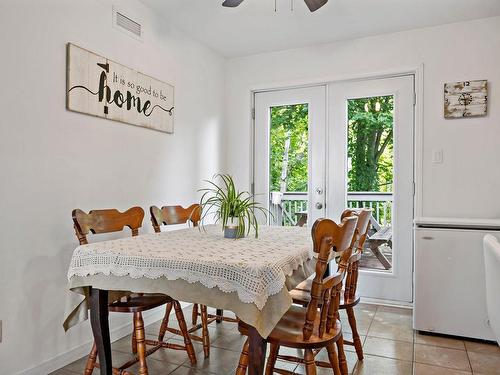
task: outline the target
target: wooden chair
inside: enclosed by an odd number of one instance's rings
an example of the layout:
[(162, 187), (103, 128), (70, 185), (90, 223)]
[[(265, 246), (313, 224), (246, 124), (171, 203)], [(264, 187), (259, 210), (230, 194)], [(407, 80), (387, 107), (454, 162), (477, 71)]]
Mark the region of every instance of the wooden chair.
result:
[[(357, 217), (344, 218), (340, 226), (328, 219), (320, 219), (315, 222), (312, 229), (312, 234), (314, 250), (318, 255), (316, 266), (316, 275), (313, 281), (308, 305), (305, 307), (294, 305), (285, 313), (266, 340), (271, 346), (265, 374), (270, 375), (274, 373), (287, 374), (294, 374), (290, 371), (274, 367), (278, 358), (305, 364), (306, 374), (316, 374), (316, 366), (333, 368), (334, 374), (347, 374), (348, 370), (342, 343), (343, 339), (341, 325), (338, 316), (338, 309), (343, 282), (347, 266), (347, 261), (351, 254)], [(323, 278), (332, 248), (343, 253), (338, 272), (333, 275)], [(248, 354), (249, 344), (248, 339), (244, 345), (237, 370), (235, 375), (245, 375), (249, 362)], [(304, 350), (304, 358), (279, 355), (279, 350), (281, 346)], [(329, 363), (316, 361), (315, 356), (323, 347), (328, 350)], [(248, 334), (248, 325), (240, 320), (239, 329), (242, 334)], [(337, 342), (338, 356), (335, 346)]]
[[(109, 312), (133, 313), (133, 324), (134, 328), (132, 340), (132, 350), (136, 357), (118, 368), (113, 369), (113, 373), (130, 374), (124, 370), (139, 361), (139, 374), (148, 375), (148, 370), (145, 358), (160, 348), (169, 348), (179, 350), (186, 350), (192, 364), (196, 364), (196, 357), (179, 302), (174, 300), (170, 297), (162, 294), (132, 294), (117, 301), (112, 302), (108, 306)], [(76, 235), (81, 245), (88, 244), (87, 235), (116, 232), (121, 232), (125, 226), (130, 228), (133, 236), (137, 236), (144, 217), (144, 210), (139, 207), (134, 207), (122, 213), (115, 209), (93, 210), (87, 213), (79, 209), (73, 210), (72, 215)], [(184, 338), (185, 346), (167, 343), (162, 340), (154, 341), (145, 339), (144, 324), (141, 313), (165, 304), (174, 305), (180, 328), (180, 332)], [(88, 358), (84, 374), (88, 375), (92, 374), (94, 368), (100, 366), (97, 362), (97, 349), (94, 343)], [(146, 345), (151, 345), (153, 348), (147, 349)]]
[[(161, 209), (155, 206), (150, 206), (151, 222), (156, 233), (161, 232), (161, 225), (172, 225), (189, 223), (196, 227), (201, 219), (201, 208), (199, 204), (193, 204), (187, 208), (180, 206), (164, 206)], [(189, 330), (190, 333), (202, 328), (202, 337), (190, 334), (192, 339), (203, 343), (204, 353), (205, 357), (208, 357), (210, 352), (210, 342), (208, 329), (208, 325), (214, 321), (218, 322), (225, 321), (237, 322), (237, 320), (223, 316), (223, 311), (217, 308), (216, 315), (208, 314), (206, 305), (201, 305), (199, 313), (198, 304), (193, 304), (192, 319), (192, 326)], [(159, 339), (162, 339), (166, 331), (173, 332), (177, 330), (167, 326), (171, 307), (167, 304), (166, 313), (161, 326)], [(197, 324), (198, 315), (201, 317), (201, 324)]]
[[(361, 341), (357, 328), (356, 317), (355, 319), (354, 308), (360, 301), (360, 296), (356, 293), (357, 289), (358, 273), (359, 264), (370, 227), (371, 209), (349, 210), (342, 212), (341, 219), (353, 216), (358, 218), (357, 223), (355, 243), (355, 249), (348, 261), (345, 284), (345, 288), (342, 292), (339, 307), (339, 309), (345, 309), (346, 311), (353, 338), (353, 342), (344, 339), (343, 343), (354, 346), (359, 360), (363, 360), (363, 353)], [(293, 302), (304, 306), (308, 304), (310, 299), (310, 292), (312, 285), (312, 280), (308, 279), (291, 292)]]

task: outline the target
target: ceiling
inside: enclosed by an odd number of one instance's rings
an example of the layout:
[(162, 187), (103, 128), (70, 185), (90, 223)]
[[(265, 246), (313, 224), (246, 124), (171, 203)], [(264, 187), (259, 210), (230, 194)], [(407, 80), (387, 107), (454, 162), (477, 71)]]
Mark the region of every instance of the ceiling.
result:
[[(169, 23), (226, 57), (230, 58), (312, 45), (431, 26), (500, 15), (500, 0), (330, 0), (323, 8), (311, 14), (302, 0), (276, 0), (277, 6), (275, 13), (275, 0), (246, 0), (237, 8), (221, 7), (222, 0), (143, 0), (141, 1), (156, 11)], [(295, 8), (291, 12), (291, 2)]]

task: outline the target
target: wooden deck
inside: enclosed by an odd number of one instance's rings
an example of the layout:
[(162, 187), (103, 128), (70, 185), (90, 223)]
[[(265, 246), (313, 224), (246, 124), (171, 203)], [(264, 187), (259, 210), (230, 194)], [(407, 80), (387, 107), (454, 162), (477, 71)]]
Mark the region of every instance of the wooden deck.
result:
[[(369, 248), (365, 248), (363, 251), (363, 255), (360, 261), (360, 267), (364, 269), (372, 269), (390, 272), (392, 269), (386, 270), (377, 257), (373, 254)], [(381, 245), (380, 248), (381, 251), (392, 264), (392, 250), (389, 246), (385, 245)]]

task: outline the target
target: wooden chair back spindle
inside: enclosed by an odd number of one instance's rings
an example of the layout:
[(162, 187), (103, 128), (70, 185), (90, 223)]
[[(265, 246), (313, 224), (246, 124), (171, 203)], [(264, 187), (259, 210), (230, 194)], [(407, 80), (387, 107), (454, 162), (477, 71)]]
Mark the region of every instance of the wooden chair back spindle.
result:
[(161, 209), (155, 206), (150, 206), (151, 220), (155, 232), (161, 232), (160, 225), (166, 225), (183, 224), (190, 222), (194, 226), (198, 226), (198, 224), (201, 219), (201, 208), (199, 204), (193, 204), (187, 208), (183, 208), (182, 206), (163, 206)]
[(96, 234), (102, 234), (122, 231), (125, 227), (129, 227), (132, 232), (132, 236), (137, 236), (142, 225), (144, 214), (144, 210), (140, 207), (133, 207), (122, 213), (115, 209), (92, 210), (87, 213), (79, 209), (73, 210), (72, 215), (76, 235), (81, 245), (88, 243), (87, 236), (89, 233)]
[(329, 259), (332, 248), (341, 253), (343, 258), (349, 258), (352, 248), (353, 239), (356, 229), (357, 217), (352, 216), (344, 219), (340, 225), (328, 219), (320, 219), (315, 222), (312, 229), (312, 235), (314, 246), (314, 250), (318, 255), (316, 266), (316, 272), (312, 283), (311, 292), (311, 298), (307, 307), (305, 323), (303, 329), (303, 336), (304, 340), (308, 340), (311, 336), (314, 330), (314, 324), (318, 311), (318, 306), (321, 305), (318, 332), (319, 337), (323, 337), (325, 331), (328, 333), (335, 322), (338, 311), (338, 302), (337, 294), (340, 292), (344, 275), (344, 271), (341, 267), (336, 274), (323, 278)]
[(347, 262), (347, 271), (345, 283), (344, 299), (347, 301), (355, 298), (359, 271), (359, 262), (361, 258), (365, 242), (368, 236), (368, 232), (370, 228), (370, 221), (372, 210), (370, 209), (362, 209), (360, 210), (345, 210), (342, 215), (342, 218), (346, 217), (355, 216), (358, 218), (354, 245), (355, 249), (354, 253), (350, 256)]

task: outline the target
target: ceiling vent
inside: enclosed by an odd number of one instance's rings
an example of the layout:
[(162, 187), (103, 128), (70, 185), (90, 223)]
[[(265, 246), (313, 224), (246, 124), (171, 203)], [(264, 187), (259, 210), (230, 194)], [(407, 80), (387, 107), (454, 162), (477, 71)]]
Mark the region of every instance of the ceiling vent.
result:
[(120, 31), (124, 32), (128, 35), (137, 39), (142, 40), (142, 32), (143, 32), (141, 23), (138, 22), (127, 16), (120, 10), (113, 8), (113, 26)]

